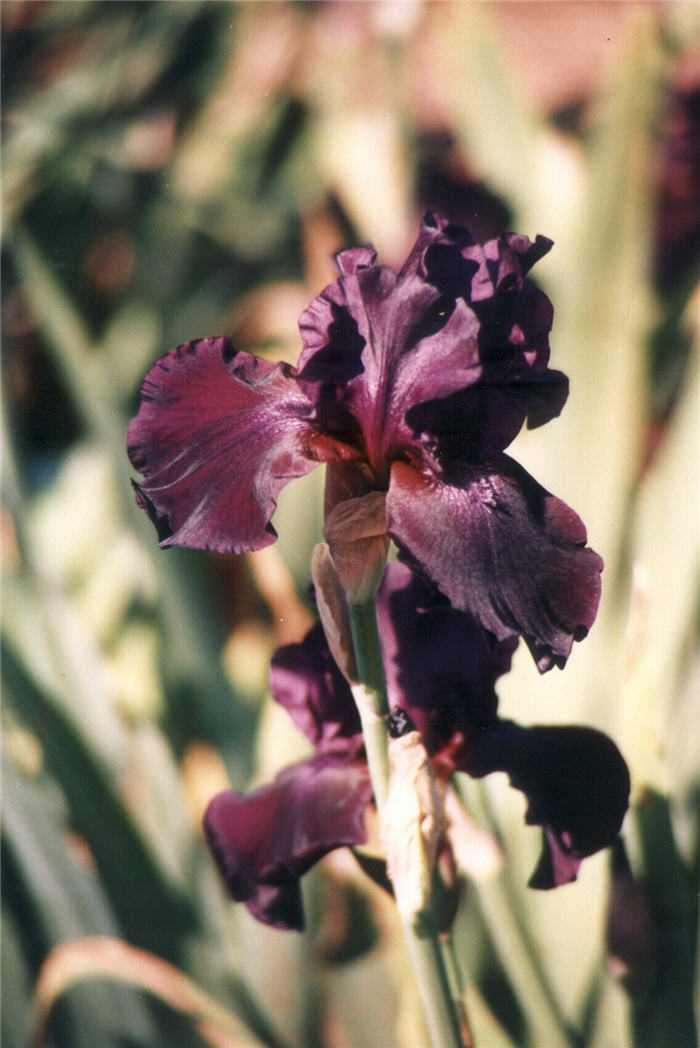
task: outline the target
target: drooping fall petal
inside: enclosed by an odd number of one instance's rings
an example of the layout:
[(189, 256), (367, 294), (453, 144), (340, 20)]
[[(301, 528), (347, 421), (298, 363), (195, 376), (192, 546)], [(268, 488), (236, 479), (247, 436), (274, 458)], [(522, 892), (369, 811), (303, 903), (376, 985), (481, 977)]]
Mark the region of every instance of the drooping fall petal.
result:
[(524, 636), (541, 671), (564, 664), (574, 641), (584, 638), (594, 620), (600, 596), (601, 557), (585, 546), (586, 531), (579, 517), (561, 501), (550, 494), (510, 458), (500, 454), (487, 465), (454, 467), (444, 480), (422, 474), (402, 462), (394, 463), (387, 500), (388, 530), (406, 558), (419, 567), (439, 588), (455, 607), (468, 611), (499, 640), (518, 634)]
[(364, 843), (367, 839), (362, 816), (373, 794), (366, 763), (320, 753), (306, 761), (285, 768), (273, 782), (245, 796), (228, 790), (214, 797), (205, 813), (204, 825), (206, 837), (227, 888), (234, 899), (244, 903), (256, 918), (277, 928), (303, 930), (304, 921), (299, 880), (327, 852), (341, 846)]
[(398, 543), (403, 557), (423, 572), (458, 609), (470, 612), (497, 640), (524, 635), (541, 670), (564, 665), (574, 640), (582, 638), (595, 620), (602, 562), (586, 545), (581, 520), (502, 453), (523, 426), (542, 425), (561, 411), (569, 391), (565, 376), (549, 368), (549, 337), (553, 313), (549, 298), (528, 279), (529, 268), (551, 248), (550, 240), (510, 233), (478, 245), (467, 230), (427, 212), (412, 250), (400, 271), (378, 265), (372, 247), (353, 248), (338, 255), (339, 278), (314, 299), (299, 320), (303, 346), (297, 369), (235, 352), (227, 339), (204, 339), (177, 348), (152, 367), (143, 385), (141, 410), (129, 427), (129, 454), (144, 478), (135, 485), (138, 501), (155, 523), (162, 545), (180, 545), (230, 552), (260, 549), (276, 538), (271, 520), (280, 489), (321, 461), (327, 463), (326, 525), (340, 522), (327, 537), (346, 586), (358, 599), (373, 591), (388, 542), (382, 530), (360, 537), (343, 534), (357, 518), (337, 503), (351, 499), (386, 499), (388, 535)]
[(496, 771), (506, 771), (513, 787), (522, 791), (528, 799), (526, 822), (543, 827), (543, 847), (541, 857), (529, 883), (532, 888), (546, 889), (575, 880), (582, 859), (615, 842), (628, 806), (630, 780), (626, 764), (614, 743), (605, 735), (591, 728), (574, 726), (544, 726), (522, 727), (511, 721), (498, 720), (475, 736), (469, 749), (465, 770), (477, 777)]
[(138, 501), (156, 525), (162, 546), (179, 545), (230, 553), (262, 548), (274, 541), (275, 533), (270, 521), (280, 489), (291, 479), (309, 472), (320, 461), (351, 453), (318, 435), (311, 421), (314, 407), (302, 392), (287, 365), (275, 364), (235, 350), (226, 338), (191, 341), (168, 353), (151, 368), (142, 386), (140, 411), (129, 427), (127, 441), (131, 461), (144, 477), (135, 487)]
[[(497, 644), (489, 643), (486, 634), (469, 614), (453, 609), (434, 587), (414, 575), (404, 564), (389, 563), (377, 596), (377, 612), (390, 708), (405, 710), (422, 735), (431, 756), (452, 745), (461, 747), (465, 738), (495, 717), (497, 708), (495, 685), (499, 677), (508, 671), (517, 639), (511, 637)], [(319, 751), (354, 755), (362, 745), (361, 727), (349, 685), (332, 660), (322, 629), (316, 624), (301, 643), (282, 646), (273, 656), (270, 678), (272, 694)]]

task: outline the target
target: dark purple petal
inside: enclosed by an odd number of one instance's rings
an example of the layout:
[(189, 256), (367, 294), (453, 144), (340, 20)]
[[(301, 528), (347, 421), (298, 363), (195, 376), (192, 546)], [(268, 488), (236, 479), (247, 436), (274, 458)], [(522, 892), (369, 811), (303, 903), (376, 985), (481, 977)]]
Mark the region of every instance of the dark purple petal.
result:
[(517, 435), (526, 419), (529, 429), (541, 425), (560, 413), (568, 396), (568, 380), (561, 372), (548, 370), (505, 383), (490, 383), (485, 379), (475, 386), (442, 399), (418, 404), (407, 412), (407, 421), (417, 439), (437, 457), (473, 461), (504, 450)]
[(343, 276), (351, 275), (362, 269), (370, 268), (376, 264), (377, 254), (373, 247), (368, 245), (363, 247), (353, 248), (340, 252), (336, 257), (336, 263), (339, 273)]
[[(442, 231), (442, 240), (449, 240), (459, 254), (463, 273), (469, 267), (470, 278), (457, 293), (464, 296), (480, 321), (479, 342), (480, 357), (486, 378), (491, 381), (521, 378), (529, 372), (545, 370), (549, 357), (548, 335), (552, 325), (553, 309), (548, 297), (526, 278), (526, 272), (552, 247), (552, 241), (539, 235), (533, 243), (526, 236), (512, 233), (478, 244), (441, 218), (435, 218)], [(454, 274), (460, 266), (453, 257), (445, 258), (445, 268)]]
[[(389, 563), (377, 595), (377, 611), (390, 707), (405, 710), (421, 734), (431, 756), (445, 750), (444, 767), (471, 734), (496, 717), (497, 705), (495, 682), (508, 670), (518, 640), (514, 636), (494, 645), (472, 616), (452, 608), (443, 595), (400, 563)], [(364, 747), (358, 714), (348, 685), (334, 663), (319, 624), (309, 631), (302, 643), (283, 646), (273, 656), (270, 679), (272, 694), (320, 752), (356, 756)]]
[(584, 856), (575, 850), (572, 846), (570, 835), (566, 833), (558, 834), (546, 826), (542, 832), (542, 850), (536, 866), (528, 882), (529, 887), (540, 890), (547, 890), (575, 881)]
[[(376, 265), (372, 248), (354, 249), (339, 256), (340, 279), (330, 284), (299, 318), (304, 347), (299, 362), (301, 383), (320, 383), (323, 390), (312, 395), (323, 408), (325, 430), (364, 448), (378, 484), (386, 484), (388, 461), (413, 447), (414, 457), (422, 457), (416, 441), (439, 453), (467, 455), (476, 447), (501, 450), (511, 441), (527, 417), (528, 425), (541, 425), (559, 413), (569, 391), (564, 376), (547, 369), (552, 310), (548, 297), (523, 276), (552, 243), (539, 236), (535, 242), (514, 233), (478, 246), (467, 231), (429, 213), (424, 218), (416, 243), (400, 273)], [(350, 439), (354, 417), (358, 435)]]
[(483, 630), (470, 615), (452, 608), (434, 588), (401, 564), (390, 563), (378, 594), (377, 609), (390, 706), (405, 710), (421, 734), (431, 756), (450, 745), (460, 745), (465, 738), (496, 716), (497, 700), (494, 688), (497, 678), (508, 671), (518, 638), (509, 638), (499, 644), (489, 644)]
[(285, 645), (276, 651), (271, 661), (270, 684), (273, 696), (285, 709), (294, 723), (310, 740), (319, 751), (355, 753), (362, 747), (362, 731), (358, 713), (348, 685), (331, 656), (321, 625), (317, 624), (307, 634), (302, 643)]
[(509, 457), (496, 455), (488, 466), (457, 467), (443, 480), (423, 475), (404, 463), (394, 463), (387, 500), (388, 530), (405, 557), (427, 575), (455, 607), (469, 612), (499, 640), (519, 633), (526, 639), (541, 672), (566, 662), (574, 640), (583, 639), (595, 619), (600, 595), (601, 558), (585, 545), (586, 531), (579, 517), (561, 501), (551, 495)]
[[(527, 237), (512, 233), (470, 248), (467, 252), (479, 267), (472, 283), (471, 305), (480, 320), (479, 350), (483, 371), (482, 385), (487, 389), (496, 387), (504, 397), (511, 392), (522, 409), (520, 425), (526, 418), (530, 427), (543, 424), (560, 413), (569, 390), (563, 375), (549, 371), (549, 333), (552, 327), (553, 309), (549, 298), (524, 275), (552, 247), (551, 241), (539, 235), (533, 244)], [(539, 404), (521, 400), (529, 386), (537, 398), (536, 387), (541, 391)]]
[(230, 791), (217, 794), (210, 803), (204, 818), (205, 834), (221, 874), (233, 899), (244, 903), (256, 919), (279, 928), (303, 930), (304, 922), (299, 879), (322, 857), (334, 848), (366, 842), (363, 813), (371, 799), (371, 786), (366, 764), (327, 755), (318, 755), (307, 761), (287, 767), (269, 784), (246, 796)]
[(521, 280), (538, 260), (549, 252), (553, 244), (548, 238), (538, 235), (534, 242), (522, 234), (510, 233), (481, 244), (475, 244), (467, 249), (465, 255), (478, 266), (472, 282), (471, 299), (474, 303), (492, 298), (501, 285)]
[(574, 880), (582, 859), (615, 842), (628, 806), (630, 782), (626, 764), (615, 744), (605, 735), (591, 728), (567, 726), (540, 726), (524, 728), (510, 721), (497, 721), (473, 740), (463, 769), (477, 778), (498, 770), (506, 772), (513, 786), (525, 794), (528, 801), (526, 823), (543, 827), (543, 852), (530, 882), (530, 887), (546, 889)]
[(443, 217), (428, 211), (423, 218), (417, 240), (400, 272), (400, 277), (417, 276), (439, 288), (445, 296), (453, 298), (462, 297), (470, 299), (469, 289), (471, 281), (478, 269), (479, 263), (470, 257), (471, 250), (477, 247), (468, 230), (451, 223)]
[(235, 350), (227, 339), (217, 338), (188, 342), (167, 354), (152, 367), (142, 385), (140, 414), (130, 423), (127, 440), (130, 459), (145, 479), (135, 487), (139, 504), (147, 511), (156, 526), (162, 546), (176, 545), (235, 553), (261, 548), (273, 542), (276, 534), (270, 523), (279, 491), (291, 479), (311, 471), (319, 460), (341, 457), (344, 452), (317, 434), (311, 421), (314, 406), (299, 387), (288, 365), (272, 363)]
[[(423, 400), (442, 397), (476, 382), (480, 372), (477, 350), (478, 322), (466, 299), (469, 277), (477, 265), (464, 259), (453, 243), (454, 238), (472, 243), (466, 231), (425, 222), (411, 255), (399, 274), (386, 267), (375, 266), (370, 248), (339, 255), (342, 275), (319, 295), (298, 320), (304, 345), (299, 361), (300, 381), (339, 386), (335, 400), (358, 421), (369, 461), (382, 480), (386, 460), (413, 440), (404, 419), (407, 409)], [(314, 396), (327, 404), (334, 400), (328, 391)]]

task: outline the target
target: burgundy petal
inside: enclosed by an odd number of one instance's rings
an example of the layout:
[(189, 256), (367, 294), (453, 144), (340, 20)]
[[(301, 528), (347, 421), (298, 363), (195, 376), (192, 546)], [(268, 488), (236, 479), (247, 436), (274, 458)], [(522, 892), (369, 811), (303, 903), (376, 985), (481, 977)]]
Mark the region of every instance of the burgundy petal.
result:
[[(299, 324), (304, 346), (299, 362), (299, 380), (339, 386), (335, 399), (358, 421), (369, 461), (383, 483), (386, 460), (413, 440), (405, 420), (405, 414), (415, 403), (444, 396), (473, 384), (480, 374), (477, 346), (479, 324), (467, 302), (468, 278), (477, 265), (463, 259), (446, 230), (424, 222), (416, 246), (400, 273), (375, 265), (369, 249), (344, 253), (338, 258), (342, 276), (326, 288), (300, 317)], [(454, 230), (455, 234), (472, 242), (465, 230)], [(332, 400), (327, 391), (320, 399), (327, 403)]]
[[(520, 415), (520, 425), (526, 417), (530, 427), (543, 424), (560, 413), (569, 390), (563, 375), (549, 370), (549, 333), (552, 327), (553, 309), (549, 298), (524, 275), (551, 248), (552, 242), (539, 235), (533, 244), (527, 237), (511, 233), (468, 249), (467, 253), (479, 267), (472, 282), (470, 303), (480, 321), (479, 350), (485, 389), (498, 388), (503, 396), (512, 393), (525, 409)], [(529, 388), (535, 395), (535, 402), (522, 404), (522, 395)], [(541, 392), (537, 404), (537, 388)]]
[(389, 563), (378, 595), (377, 610), (390, 705), (405, 710), (421, 734), (431, 756), (453, 743), (460, 744), (465, 737), (496, 716), (497, 700), (494, 688), (497, 678), (508, 671), (518, 638), (510, 638), (498, 644), (489, 644), (483, 630), (470, 615), (452, 608), (434, 588), (401, 564)]
[(584, 856), (573, 848), (570, 836), (566, 833), (558, 834), (549, 827), (545, 827), (542, 832), (542, 850), (535, 868), (528, 882), (529, 887), (541, 890), (546, 890), (566, 884), (576, 880)]
[[(494, 683), (508, 670), (518, 640), (514, 636), (494, 645), (472, 616), (452, 608), (443, 595), (400, 563), (389, 563), (378, 592), (377, 609), (384, 665), (391, 709), (404, 709), (422, 735), (430, 754), (462, 747), (466, 738), (496, 717), (497, 703)], [(349, 687), (333, 661), (320, 624), (312, 628), (301, 643), (282, 646), (273, 657), (270, 679), (272, 693), (319, 752), (356, 756), (363, 748), (360, 722)]]
[(541, 425), (560, 413), (568, 396), (568, 380), (562, 373), (548, 369), (543, 372), (526, 375), (506, 383), (490, 382), (485, 378), (476, 385), (447, 397), (418, 404), (407, 412), (407, 420), (414, 434), (436, 457), (472, 461), (505, 449), (517, 435), (526, 420), (529, 428)]
[(423, 475), (400, 461), (393, 464), (387, 501), (388, 529), (406, 559), (418, 566), (450, 600), (453, 605), (474, 615), (498, 640), (519, 634), (525, 637), (541, 672), (565, 664), (574, 640), (583, 639), (595, 618), (600, 595), (601, 557), (585, 546), (586, 534), (583, 523), (571, 509), (548, 492), (506, 455), (495, 456), (487, 466), (458, 466), (443, 480)]
[(176, 545), (236, 553), (261, 548), (274, 541), (275, 531), (269, 523), (279, 491), (289, 480), (309, 472), (319, 460), (343, 456), (331, 442), (316, 436), (311, 420), (313, 405), (298, 386), (290, 368), (235, 351), (227, 339), (215, 338), (189, 342), (168, 353), (151, 368), (142, 386), (140, 411), (128, 429), (128, 451), (133, 465), (143, 474), (144, 480), (135, 485), (138, 503), (147, 511), (157, 527), (162, 546)]
[(476, 263), (477, 271), (472, 281), (471, 301), (476, 302), (492, 298), (499, 286), (514, 280), (521, 280), (538, 260), (548, 253), (554, 243), (549, 239), (538, 234), (534, 243), (526, 235), (510, 233), (481, 244), (474, 244), (467, 249), (465, 253), (469, 259)]
[(294, 723), (320, 751), (356, 753), (362, 747), (362, 731), (358, 713), (348, 685), (332, 658), (321, 625), (317, 624), (307, 634), (302, 643), (285, 645), (276, 651), (271, 661), (270, 684), (273, 696), (285, 709)]
[(416, 445), (417, 437), (430, 451), (467, 456), (474, 447), (503, 450), (527, 419), (529, 426), (541, 425), (559, 413), (569, 392), (564, 376), (547, 368), (552, 311), (550, 300), (524, 276), (530, 267), (552, 244), (541, 236), (534, 242), (513, 233), (478, 246), (466, 231), (429, 212), (424, 218), (416, 243), (400, 273), (377, 265), (371, 247), (344, 252), (338, 259), (341, 277), (312, 302), (299, 321), (304, 347), (299, 363), (301, 381), (321, 383), (324, 391), (313, 395), (325, 407), (325, 429), (348, 440), (349, 418), (355, 418), (376, 482), (385, 484), (387, 461)]
[(366, 842), (363, 812), (371, 799), (371, 786), (366, 765), (327, 755), (318, 755), (307, 761), (287, 767), (269, 784), (246, 796), (230, 791), (217, 794), (209, 804), (204, 821), (206, 837), (222, 876), (233, 899), (244, 903), (256, 918), (278, 928), (303, 930), (304, 922), (299, 879), (315, 862), (334, 848)]
[(498, 770), (507, 772), (513, 786), (526, 794), (528, 801), (526, 823), (543, 827), (543, 852), (530, 882), (530, 887), (546, 889), (574, 880), (582, 859), (613, 843), (617, 837), (628, 805), (630, 782), (626, 764), (614, 743), (605, 735), (591, 728), (570, 726), (539, 726), (524, 728), (510, 721), (497, 721), (473, 740), (464, 768), (469, 774), (479, 777)]
[(532, 243), (527, 236), (511, 233), (477, 245), (467, 232), (437, 216), (425, 216), (419, 244), (430, 218), (439, 232), (435, 241), (426, 253), (425, 279), (439, 284), (445, 290), (449, 287), (454, 297), (464, 297), (479, 319), (479, 351), (485, 379), (491, 382), (522, 379), (526, 374), (545, 370), (549, 359), (548, 335), (552, 325), (553, 309), (548, 297), (526, 277), (526, 272), (552, 247), (552, 242), (541, 235)]
[(372, 246), (368, 245), (362, 247), (352, 248), (339, 253), (336, 257), (336, 264), (339, 272), (342, 276), (354, 274), (361, 269), (371, 268), (376, 262), (377, 253)]

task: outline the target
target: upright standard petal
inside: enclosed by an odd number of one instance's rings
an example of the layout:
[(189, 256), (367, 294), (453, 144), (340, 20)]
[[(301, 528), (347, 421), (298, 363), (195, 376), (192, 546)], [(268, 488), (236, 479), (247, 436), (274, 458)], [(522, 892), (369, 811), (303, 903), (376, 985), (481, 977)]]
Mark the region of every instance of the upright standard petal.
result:
[(456, 466), (442, 479), (421, 474), (401, 461), (393, 465), (387, 501), (388, 530), (404, 556), (426, 574), (455, 607), (469, 612), (499, 640), (519, 634), (525, 638), (541, 672), (565, 664), (574, 640), (583, 639), (595, 619), (600, 593), (601, 557), (585, 546), (586, 534), (583, 523), (570, 508), (550, 494), (512, 460), (502, 454), (494, 457), (489, 465)]
[(338, 847), (364, 843), (366, 839), (363, 816), (372, 794), (367, 765), (362, 762), (351, 763), (345, 758), (322, 754), (284, 769), (273, 782), (247, 795), (226, 791), (214, 796), (203, 819), (206, 838), (230, 894), (236, 901), (243, 902), (256, 918), (277, 928), (303, 930), (304, 920), (299, 880), (324, 855)]
[(534, 242), (513, 233), (481, 245), (474, 242), (468, 232), (431, 213), (425, 214), (418, 239), (400, 273), (376, 264), (372, 248), (350, 250), (337, 257), (341, 275), (312, 302), (299, 321), (304, 347), (299, 362), (300, 380), (322, 384), (323, 392), (314, 397), (336, 409), (326, 413), (326, 426), (339, 433), (352, 427), (353, 417), (378, 485), (386, 484), (388, 464), (392, 458), (421, 456), (421, 449), (470, 459), (484, 450), (504, 450), (527, 419), (528, 426), (540, 425), (559, 414), (569, 392), (565, 376), (548, 368), (552, 307), (548, 297), (524, 276), (552, 244), (541, 236)]
[(485, 373), (476, 385), (446, 397), (417, 404), (407, 412), (406, 419), (416, 438), (437, 459), (476, 461), (506, 449), (520, 431), (525, 421), (530, 428), (543, 424), (560, 413), (568, 395), (568, 379), (561, 373), (548, 369), (544, 372), (529, 374), (503, 382), (490, 380)]
[(279, 491), (289, 480), (309, 472), (319, 460), (342, 457), (352, 453), (316, 433), (312, 420), (314, 406), (300, 389), (289, 366), (268, 362), (235, 350), (226, 338), (213, 338), (189, 342), (168, 353), (151, 368), (142, 386), (140, 412), (129, 425), (127, 443), (131, 463), (143, 474), (143, 481), (134, 485), (138, 504), (147, 511), (158, 531), (161, 547), (174, 545), (236, 553), (262, 548), (274, 541), (275, 533), (270, 523)]
[[(423, 400), (442, 397), (477, 382), (480, 371), (477, 349), (478, 320), (466, 301), (469, 276), (477, 266), (463, 258), (441, 226), (424, 221), (418, 241), (400, 273), (374, 264), (374, 253), (367, 249), (345, 252), (337, 258), (342, 277), (325, 288), (298, 320), (304, 345), (299, 361), (299, 377), (302, 382), (319, 382), (325, 387), (324, 402), (330, 401), (328, 386), (336, 387), (336, 399), (354, 418), (362, 435), (366, 455), (380, 483), (386, 482), (386, 468), (390, 457), (412, 443), (413, 436), (405, 421), (407, 410)], [(457, 230), (469, 243), (473, 243), (465, 230)], [(439, 252), (449, 253), (450, 265)]]
[(614, 743), (605, 735), (591, 728), (572, 726), (537, 726), (528, 728), (503, 720), (495, 722), (474, 738), (464, 770), (477, 778), (498, 770), (506, 772), (513, 786), (523, 792), (528, 800), (526, 822), (543, 827), (543, 851), (529, 883), (531, 887), (542, 889), (552, 888), (575, 879), (582, 859), (615, 842), (628, 806), (630, 780), (626, 764)]

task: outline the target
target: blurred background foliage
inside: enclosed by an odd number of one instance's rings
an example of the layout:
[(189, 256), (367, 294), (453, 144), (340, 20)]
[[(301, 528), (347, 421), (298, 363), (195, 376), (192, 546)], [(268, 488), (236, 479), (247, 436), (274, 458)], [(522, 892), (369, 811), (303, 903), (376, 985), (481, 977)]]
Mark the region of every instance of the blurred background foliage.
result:
[(3, 1044), (75, 1048), (182, 1046), (420, 1047), (425, 1044), (390, 902), (362, 876), (349, 854), (336, 853), (305, 879), (306, 934), (272, 932), (226, 901), (200, 837), (200, 818), (209, 797), (229, 783), (246, 789), (303, 752), (301, 738), (266, 696), (268, 659), (277, 644), (300, 638), (313, 617), (306, 600), (310, 552), (320, 533), (320, 470), (285, 490), (275, 519), (281, 539), (271, 549), (239, 559), (157, 548), (154, 532), (132, 502), (123, 434), (147, 366), (169, 347), (200, 335), (229, 334), (239, 347), (295, 362), (299, 311), (333, 276), (333, 253), (371, 239), (386, 263), (401, 264), (427, 206), (441, 211), (483, 239), (510, 228), (556, 241), (535, 274), (554, 301), (553, 364), (571, 376), (571, 398), (560, 420), (517, 439), (513, 452), (545, 485), (577, 509), (607, 564), (600, 620), (563, 672), (540, 678), (523, 652), (501, 688), (502, 710), (522, 722), (587, 722), (613, 734), (632, 767), (633, 801), (620, 849), (585, 862), (578, 883), (542, 896), (524, 888), (537, 848), (537, 832), (524, 827), (522, 798), (500, 780), (460, 785), (481, 832), (465, 831), (463, 899), (455, 942), (477, 1046), (692, 1048), (698, 890), (698, 273), (700, 254), (700, 9), (696, 3), (20, 2), (3, 3), (4, 389), (2, 540), (3, 570)]

